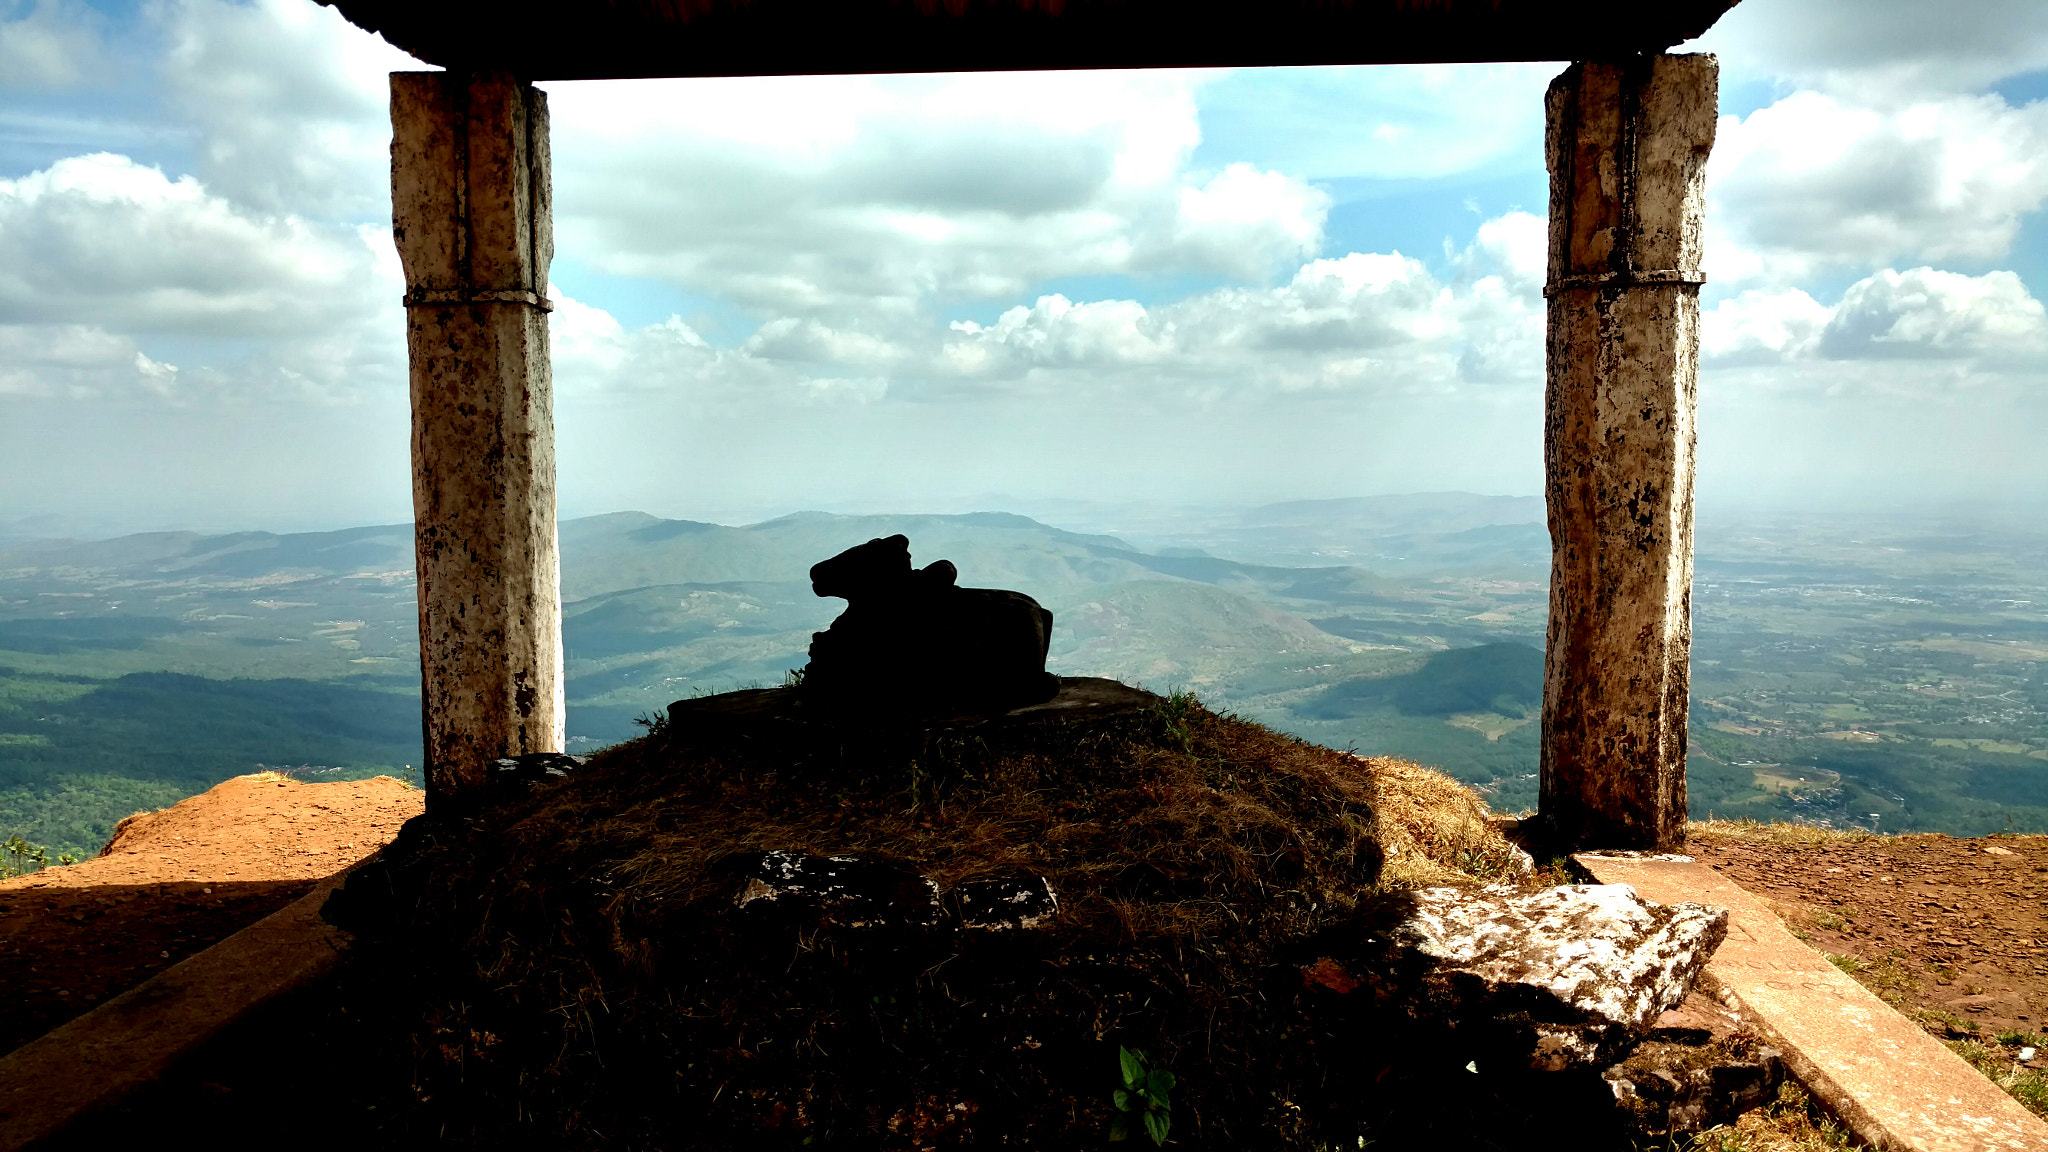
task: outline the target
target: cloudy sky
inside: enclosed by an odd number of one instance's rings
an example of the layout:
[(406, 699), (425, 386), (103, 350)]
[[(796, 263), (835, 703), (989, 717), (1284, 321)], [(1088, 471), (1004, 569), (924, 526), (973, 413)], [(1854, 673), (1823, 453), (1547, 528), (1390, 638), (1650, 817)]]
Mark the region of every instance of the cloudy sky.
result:
[[(552, 83), (557, 230), (553, 330), (563, 514), (624, 509), (740, 521), (800, 508), (961, 510), (1067, 500), (1229, 503), (1453, 488), (1515, 495), (1541, 492), (1542, 90), (1559, 65)], [(0, 523), (40, 516), (72, 529), (329, 527), (409, 518), (401, 284), (388, 229), (386, 72), (419, 65), (309, 0), (0, 0)], [(1747, 0), (1692, 48), (1721, 54), (1723, 114), (1710, 171), (1700, 443), (1702, 505), (1904, 506), (2048, 500), (2048, 5), (2033, 0)]]

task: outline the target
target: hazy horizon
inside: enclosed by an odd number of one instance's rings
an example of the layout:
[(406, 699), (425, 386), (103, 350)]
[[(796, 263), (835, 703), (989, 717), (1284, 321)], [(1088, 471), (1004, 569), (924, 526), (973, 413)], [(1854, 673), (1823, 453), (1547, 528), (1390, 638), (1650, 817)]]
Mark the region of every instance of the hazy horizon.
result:
[[(1441, 495), (1535, 502), (1537, 513), (1521, 523), (1541, 520), (1541, 494), (1444, 491), (1362, 493), (1349, 496), (1209, 503), (1187, 502), (1094, 501), (1075, 498), (1024, 498), (997, 494), (907, 505), (856, 501), (783, 507), (562, 509), (560, 523), (624, 513), (742, 528), (808, 512), (840, 516), (955, 516), (983, 513), (1014, 513), (1069, 532), (1129, 533), (1141, 538), (1174, 540), (1191, 526), (1221, 518), (1237, 518), (1276, 505), (1301, 502), (1326, 503), (1352, 500), (1399, 500)], [(1737, 529), (1754, 519), (1839, 519), (1857, 523), (1922, 524), (1974, 529), (2011, 529), (2015, 521), (2048, 524), (2048, 500), (1970, 501), (1929, 499), (1917, 503), (1877, 502), (1817, 506), (1798, 502), (1697, 502), (1696, 513), (1700, 536), (1711, 537)], [(360, 520), (276, 519), (252, 522), (219, 522), (41, 514), (0, 519), (0, 544), (63, 540), (90, 542), (151, 533), (188, 532), (206, 536), (258, 531), (282, 536), (411, 524), (410, 514)]]

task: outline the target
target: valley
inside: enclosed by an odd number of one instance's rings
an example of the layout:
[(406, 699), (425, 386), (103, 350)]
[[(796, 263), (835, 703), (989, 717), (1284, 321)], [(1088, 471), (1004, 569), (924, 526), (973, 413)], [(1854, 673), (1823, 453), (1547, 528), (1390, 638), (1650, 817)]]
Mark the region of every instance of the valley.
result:
[[(781, 682), (843, 603), (810, 594), (808, 565), (855, 542), (902, 531), (920, 562), (950, 558), (966, 583), (1028, 591), (1055, 613), (1052, 670), (1178, 690), (1318, 743), (1432, 763), (1485, 790), (1498, 810), (1535, 805), (1548, 551), (1539, 501), (1445, 493), (1227, 510), (1075, 513), (1072, 531), (1014, 514), (860, 516), (802, 513), (740, 527), (623, 513), (566, 521), (561, 528), (570, 752), (590, 751), (636, 735), (635, 721), (682, 697)], [(0, 832), (76, 855), (96, 851), (117, 819), (263, 767), (311, 780), (418, 772), (417, 629), (409, 527), (394, 525), (291, 535), (158, 533), (92, 542), (18, 542), (0, 547)], [(2048, 538), (1944, 523), (1783, 516), (1702, 523), (1696, 572), (1690, 789), (1694, 813), (1959, 833), (2048, 830)]]

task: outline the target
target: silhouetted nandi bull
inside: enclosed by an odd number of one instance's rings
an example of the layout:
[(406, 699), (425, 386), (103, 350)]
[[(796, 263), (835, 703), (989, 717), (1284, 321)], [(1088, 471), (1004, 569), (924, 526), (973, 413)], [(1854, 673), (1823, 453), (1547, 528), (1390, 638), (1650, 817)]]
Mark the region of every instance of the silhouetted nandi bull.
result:
[(850, 605), (825, 632), (814, 633), (803, 683), (805, 694), (824, 701), (917, 709), (960, 707), (982, 709), (1011, 708), (1048, 700), (1058, 692), (1058, 679), (1045, 671), (1053, 615), (1028, 596), (1014, 591), (956, 587), (957, 568), (945, 559), (913, 570), (906, 536), (895, 535), (861, 544), (814, 566), (809, 573), (817, 596), (846, 598)]

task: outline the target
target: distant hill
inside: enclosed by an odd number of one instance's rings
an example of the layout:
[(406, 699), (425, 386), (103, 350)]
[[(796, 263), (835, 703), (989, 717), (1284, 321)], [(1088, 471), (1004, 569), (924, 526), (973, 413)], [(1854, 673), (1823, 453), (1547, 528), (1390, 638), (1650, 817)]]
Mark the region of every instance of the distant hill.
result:
[(1268, 504), (1245, 510), (1239, 520), (1245, 527), (1263, 530), (1297, 529), (1375, 537), (1454, 533), (1497, 525), (1543, 524), (1547, 515), (1542, 496), (1491, 496), (1462, 492), (1423, 493), (1296, 501)]
[[(873, 537), (905, 533), (918, 563), (952, 559), (966, 584), (1021, 589), (1054, 611), (1053, 669), (1197, 690), (1206, 702), (1330, 746), (1414, 757), (1484, 787), (1507, 810), (1534, 803), (1549, 555), (1540, 500), (1433, 492), (1412, 496), (1286, 502), (1257, 509), (1100, 509), (1081, 532), (1008, 513), (860, 516), (805, 512), (741, 527), (620, 512), (561, 524), (569, 746), (583, 752), (635, 735), (634, 719), (687, 696), (780, 682), (845, 602), (813, 596), (806, 575), (814, 562)], [(417, 624), (410, 525), (386, 524), (313, 534), (153, 532), (101, 540), (0, 543), (0, 832), (83, 848), (111, 820), (261, 764), (315, 764), (341, 773), (397, 772), (418, 761)], [(2048, 828), (2048, 589), (2042, 583), (2048, 532), (1818, 517), (1745, 520), (1703, 540), (1696, 573), (1690, 794), (1696, 811), (1816, 819), (1944, 831)]]
[(1362, 565), (1382, 574), (1456, 571), (1514, 573), (1548, 570), (1549, 550), (1544, 501), (1539, 497), (1490, 496), (1459, 492), (1428, 493), (1283, 502), (1206, 515), (1132, 517), (1133, 537), (1145, 540), (1148, 550), (1165, 555), (1193, 551), (1254, 563), (1279, 566)]
[(1317, 719), (1337, 719), (1357, 716), (1375, 708), (1391, 708), (1407, 716), (1446, 717), (1464, 713), (1492, 713), (1512, 715), (1541, 705), (1545, 655), (1531, 646), (1513, 643), (1495, 643), (1435, 653), (1416, 671), (1392, 677), (1351, 679), (1334, 684), (1297, 708), (1302, 715)]
[(1011, 587), (1038, 595), (1049, 591), (1143, 576), (1146, 570), (1137, 553), (1117, 538), (1069, 533), (1021, 516), (999, 513), (934, 516), (846, 516), (803, 511), (754, 525), (735, 527), (625, 513), (572, 520), (561, 525), (565, 598), (576, 599), (638, 587), (669, 584), (804, 583), (814, 563), (872, 538), (900, 533), (909, 536), (915, 564), (942, 558), (953, 560), (969, 585)]
[(23, 541), (0, 547), (0, 569), (61, 569), (83, 573), (98, 572), (240, 579), (287, 574), (342, 575), (359, 572), (412, 571), (414, 564), (412, 525), (393, 524), (314, 533), (281, 534), (254, 532), (211, 535), (188, 532), (145, 533), (98, 541)]
[(1244, 669), (1282, 659), (1300, 663), (1306, 658), (1329, 658), (1353, 652), (1354, 644), (1323, 631), (1303, 618), (1208, 585), (1151, 579), (1118, 585), (1107, 594), (1083, 602), (1062, 604), (1056, 612), (1052, 667), (1067, 674), (1103, 675), (1147, 684), (1159, 689), (1217, 683)]

